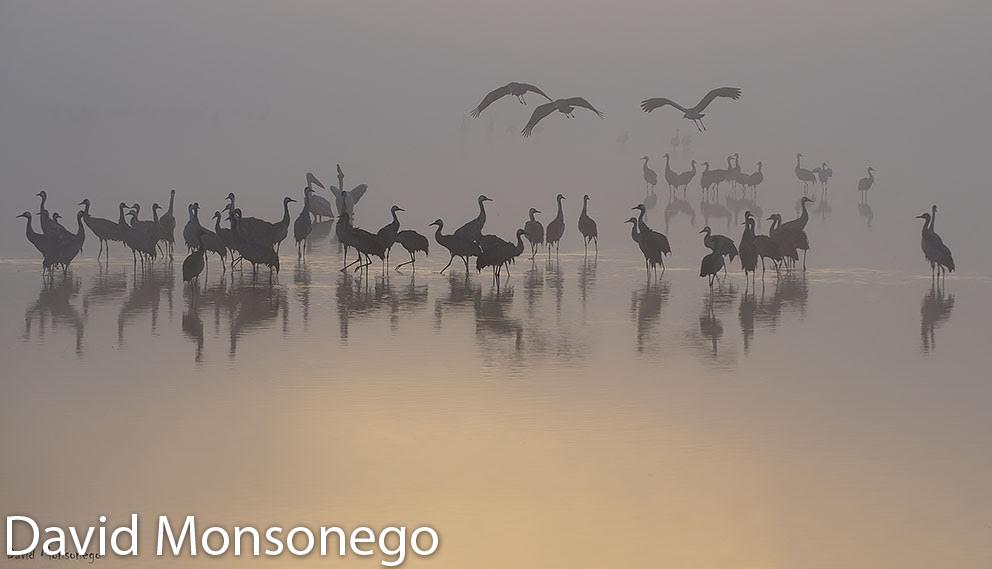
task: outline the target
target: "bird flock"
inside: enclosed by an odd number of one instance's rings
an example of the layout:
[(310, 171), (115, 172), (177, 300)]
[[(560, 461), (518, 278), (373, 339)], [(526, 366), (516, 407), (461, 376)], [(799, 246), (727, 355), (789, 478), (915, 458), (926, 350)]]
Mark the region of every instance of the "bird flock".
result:
[[(233, 192), (227, 195), (224, 207), (212, 213), (212, 230), (201, 223), (199, 202), (189, 202), (182, 237), (188, 253), (182, 264), (184, 281), (195, 281), (208, 267), (210, 255), (217, 256), (223, 272), (249, 263), (254, 278), (260, 267), (268, 268), (270, 279), (280, 271), (280, 244), (288, 237), (291, 224), (298, 257), (305, 261), (314, 225), (336, 220), (335, 234), (343, 251), (342, 270), (367, 271), (377, 256), (385, 272), (392, 248), (398, 243), (410, 257), (394, 269), (409, 265), (416, 269), (417, 253), (429, 254), (429, 238), (412, 229), (402, 229), (398, 213), (406, 211), (396, 204), (390, 208), (391, 221), (374, 233), (356, 225), (356, 207), (369, 188), (363, 183), (345, 191), (344, 174), (340, 164), (336, 167), (338, 185), (325, 184), (312, 173), (307, 173), (300, 211), (293, 220), (290, 212), (291, 196), (282, 198), (282, 217), (274, 221), (244, 215)], [(670, 153), (665, 154), (664, 178), (669, 190), (669, 202), (681, 190), (683, 203), (690, 184), (697, 176), (705, 213), (719, 198), (721, 184), (728, 184), (728, 204), (733, 199), (752, 206), (744, 212), (744, 230), (738, 241), (714, 232), (708, 224), (700, 232), (708, 252), (700, 262), (700, 277), (708, 278), (710, 286), (738, 258), (746, 278), (754, 279), (760, 261), (763, 276), (769, 262), (775, 271), (796, 269), (800, 262), (804, 271), (810, 242), (805, 230), (809, 220), (810, 186), (819, 183), (821, 197), (825, 197), (834, 170), (825, 162), (812, 169), (803, 168), (803, 153), (797, 153), (794, 172), (803, 192), (797, 204), (798, 217), (785, 222), (778, 212), (765, 219), (771, 222), (767, 235), (756, 234), (757, 190), (764, 180), (761, 161), (755, 162), (752, 172), (743, 171), (738, 153), (726, 156), (726, 168), (713, 168), (709, 162), (692, 160), (688, 171), (673, 170)], [(118, 203), (117, 221), (92, 215), (90, 199), (80, 201), (75, 233), (62, 225), (59, 214), (48, 212), (48, 193), (38, 191), (40, 232), (35, 231), (29, 210), (18, 215), (26, 219), (26, 237), (42, 256), (43, 272), (50, 275), (60, 268), (64, 273), (83, 248), (88, 227), (100, 244), (97, 259), (109, 257), (110, 242), (119, 242), (131, 250), (134, 264), (143, 267), (161, 258), (173, 260), (177, 222), (174, 214), (176, 191), (171, 189), (167, 209), (160, 215), (161, 205), (151, 204), (152, 219), (141, 219), (141, 204)], [(543, 213), (533, 206), (511, 241), (485, 232), (487, 195), (478, 195), (478, 215), (447, 234), (443, 218), (432, 222), (435, 242), (450, 255), (443, 274), (458, 257), (468, 274), (472, 257), (478, 272), (488, 268), (497, 286), (509, 273), (510, 265), (529, 248), (532, 261), (543, 247), (549, 258), (558, 256), (566, 228), (563, 204), (567, 197), (560, 193), (555, 196), (556, 216), (545, 226), (537, 217)], [(657, 276), (658, 266), (665, 272), (665, 257), (673, 253), (668, 237), (648, 225), (645, 214), (657, 205), (658, 173), (649, 166), (650, 156), (641, 157), (646, 197), (631, 209), (639, 212), (625, 221), (631, 225), (631, 237), (643, 256), (647, 273)], [(486, 94), (469, 115), (477, 117), (498, 100), (511, 95), (525, 106), (528, 92), (548, 100), (535, 108), (520, 134), (530, 137), (538, 123), (556, 111), (571, 119), (576, 109), (587, 109), (601, 118), (605, 115), (582, 97), (553, 99), (536, 85), (511, 82)], [(640, 104), (645, 114), (667, 106), (675, 108), (701, 132), (705, 132), (704, 112), (717, 98), (740, 99), (741, 88), (723, 86), (710, 91), (690, 108), (667, 98), (648, 98)], [(956, 269), (951, 253), (934, 228), (937, 206), (917, 217), (924, 220), (921, 247), (935, 280)], [(598, 255), (598, 227), (589, 210), (590, 195), (584, 195), (576, 226), (583, 239), (584, 253)], [(873, 166), (857, 184), (862, 205), (875, 181)], [(688, 148), (689, 140), (677, 133), (671, 144), (675, 150)], [(348, 263), (348, 254), (353, 248), (356, 258)], [(331, 192), (327, 198), (319, 194), (317, 189)]]

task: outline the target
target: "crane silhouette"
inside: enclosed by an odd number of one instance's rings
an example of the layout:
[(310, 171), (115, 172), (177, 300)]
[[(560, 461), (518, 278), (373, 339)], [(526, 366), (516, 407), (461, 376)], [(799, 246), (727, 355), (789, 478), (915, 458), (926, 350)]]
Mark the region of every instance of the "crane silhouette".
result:
[(643, 161), (642, 170), (642, 174), (646, 184), (646, 191), (655, 187), (658, 181), (658, 177), (656, 172), (648, 166), (649, 156), (644, 156), (641, 160)]
[(443, 220), (438, 219), (428, 225), (436, 227), (435, 238), (439, 245), (448, 250), (450, 257), (448, 264), (439, 273), (443, 273), (451, 264), (456, 256), (460, 258), (464, 262), (466, 274), (468, 274), (468, 259), (479, 254), (481, 250), (475, 239), (469, 239), (458, 236), (454, 234), (446, 235), (442, 233), (443, 227)]
[(574, 118), (574, 112), (575, 108), (584, 108), (591, 111), (602, 119), (605, 115), (597, 110), (585, 99), (581, 97), (575, 97), (567, 99), (560, 99), (540, 105), (536, 107), (530, 119), (520, 133), (525, 137), (529, 137), (532, 133), (536, 125), (543, 119), (555, 111), (560, 112), (568, 118)]
[(410, 260), (396, 266), (395, 270), (408, 264), (413, 264), (414, 271), (416, 259), (415, 254), (422, 251), (426, 256), (429, 252), (429, 241), (425, 236), (413, 230), (402, 230), (397, 232), (396, 237), (396, 241), (410, 254)]
[(456, 237), (463, 240), (474, 241), (478, 239), (481, 235), (486, 222), (486, 217), (485, 202), (493, 200), (484, 195), (479, 195), (477, 199), (479, 209), (479, 213), (476, 218), (467, 222), (457, 229), (453, 234)]
[(932, 208), (933, 215), (925, 213), (915, 217), (925, 220), (921, 235), (921, 247), (925, 258), (931, 265), (932, 279), (941, 278), (946, 279), (946, 271), (955, 271), (955, 264), (950, 249), (944, 244), (942, 238), (933, 230), (934, 217), (937, 212), (935, 204)]
[(542, 212), (533, 207), (528, 210), (529, 219), (524, 225), (525, 235), (530, 243), (532, 254), (530, 258), (532, 261), (536, 256), (538, 247), (544, 244), (544, 240), (545, 232), (543, 224), (534, 217)]
[(808, 194), (809, 183), (810, 184), (816, 181), (816, 175), (810, 170), (806, 169), (801, 166), (801, 159), (804, 155), (798, 152), (796, 155), (796, 165), (794, 169), (794, 172), (797, 178), (801, 182), (803, 189), (803, 194), (804, 196)]
[[(314, 221), (319, 222), (326, 218), (333, 220), (335, 216), (330, 201), (326, 198), (314, 192), (310, 197), (310, 211), (314, 218)], [(314, 174), (307, 172), (306, 175), (307, 183), (307, 187), (317, 186), (318, 188), (326, 190), (326, 188), (322, 183)]]
[[(653, 230), (645, 223), (644, 219), (646, 211), (644, 204), (639, 204), (630, 209), (639, 210), (639, 215), (637, 219), (638, 238), (638, 242), (641, 247), (646, 259), (646, 267), (650, 261), (650, 268), (654, 269), (656, 275), (656, 265), (661, 264), (664, 273), (666, 269), (663, 256), (671, 253), (671, 248), (668, 238), (663, 234)], [(648, 252), (644, 252), (646, 248)]]
[(168, 208), (159, 220), (159, 228), (158, 226), (160, 240), (165, 242), (167, 251), (171, 260), (173, 256), (175, 237), (176, 219), (174, 213), (174, 207), (176, 190), (171, 188)]
[(557, 258), (561, 240), (564, 234), (565, 228), (562, 205), (565, 196), (560, 193), (556, 195), (557, 211), (556, 217), (547, 225), (546, 238), (549, 259), (550, 261), (550, 249), (554, 245)]
[[(197, 228), (195, 237), (194, 248), (187, 256), (184, 260), (182, 266), (182, 275), (183, 281), (191, 283), (197, 279), (203, 271), (205, 267), (205, 250), (200, 240), (202, 228)], [(192, 288), (195, 292), (196, 287)]]
[(631, 238), (637, 244), (645, 259), (645, 266), (647, 274), (650, 276), (652, 268), (654, 271), (655, 277), (657, 277), (656, 265), (661, 264), (664, 272), (664, 265), (663, 254), (658, 242), (648, 239), (642, 239), (643, 235), (639, 230), (637, 217), (632, 217), (625, 221), (632, 224), (631, 231)]
[(304, 258), (307, 250), (307, 240), (312, 230), (311, 205), (311, 201), (314, 191), (310, 186), (304, 187), (304, 204), (294, 223), (294, 240), (296, 244), (298, 252), (298, 258)]
[[(713, 234), (711, 229), (707, 224), (699, 233), (704, 234), (703, 245), (720, 255), (729, 257), (731, 263), (739, 255), (738, 249), (733, 240), (726, 236), (718, 234)], [(724, 270), (726, 275), (726, 266), (721, 262), (721, 266)]]
[(687, 187), (695, 176), (697, 172), (696, 166), (697, 164), (695, 160), (692, 160), (690, 170), (679, 173), (676, 180), (676, 189), (681, 188), (683, 192), (683, 199), (685, 198)]
[(491, 241), (489, 245), (483, 247), (477, 258), (476, 267), (478, 272), (487, 267), (492, 267), (494, 282), (499, 285), (501, 277), (501, 272), (504, 267), (509, 271), (509, 264), (514, 262), (515, 258), (522, 254), (524, 250), (522, 238), (526, 232), (522, 227), (516, 231), (516, 244), (497, 238)]
[(483, 110), (499, 99), (509, 95), (515, 96), (520, 104), (526, 104), (524, 97), (527, 92), (532, 92), (544, 97), (549, 101), (553, 100), (539, 88), (531, 84), (511, 82), (488, 93), (479, 104), (470, 113), (472, 117), (479, 117)]
[(738, 249), (742, 268), (745, 274), (746, 284), (748, 281), (748, 275), (750, 272), (751, 282), (753, 282), (758, 259), (758, 253), (755, 241), (755, 222), (749, 210), (745, 214), (745, 229), (740, 239)]
[(578, 220), (578, 229), (583, 238), (584, 242), (585, 254), (587, 255), (588, 242), (594, 242), (596, 255), (598, 258), (598, 234), (596, 222), (588, 215), (588, 203), (590, 198), (588, 194), (583, 196), (583, 207)]
[(669, 188), (669, 196), (671, 199), (673, 188), (677, 187), (679, 180), (679, 175), (670, 168), (670, 155), (666, 153), (664, 154), (665, 162), (665, 169), (664, 176)]
[(95, 217), (90, 214), (90, 200), (87, 198), (78, 204), (84, 206), (84, 215), (83, 220), (98, 240), (100, 247), (97, 257), (98, 261), (105, 250), (109, 260), (109, 242), (113, 241), (118, 242), (122, 242), (121, 232), (117, 223), (108, 219)]
[(392, 217), (392, 221), (381, 228), (376, 234), (378, 238), (385, 250), (386, 256), (384, 263), (388, 263), (390, 250), (396, 240), (397, 235), (399, 231), (400, 223), (396, 214), (401, 211), (405, 211), (404, 209), (394, 204), (390, 209), (390, 213)]
[(687, 108), (667, 98), (650, 98), (642, 101), (641, 107), (644, 112), (649, 113), (658, 108), (666, 106), (671, 106), (683, 112), (683, 118), (692, 121), (699, 131), (707, 130), (702, 120), (704, 116), (703, 112), (715, 98), (729, 98), (735, 100), (739, 99), (741, 95), (741, 89), (733, 87), (722, 87), (714, 89), (709, 92), (693, 107)]
[(873, 185), (874, 181), (874, 177), (875, 169), (869, 166), (867, 169), (867, 176), (859, 180), (858, 189), (862, 202), (867, 202), (867, 194)]

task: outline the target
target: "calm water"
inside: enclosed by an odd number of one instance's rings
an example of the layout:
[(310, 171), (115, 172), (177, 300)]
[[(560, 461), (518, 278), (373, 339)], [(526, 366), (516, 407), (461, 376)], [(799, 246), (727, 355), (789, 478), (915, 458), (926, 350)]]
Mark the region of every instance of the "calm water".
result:
[[(572, 567), (637, 566), (771, 568), (812, 567), (986, 568), (992, 564), (992, 413), (988, 324), (992, 316), (992, 277), (967, 271), (937, 290), (919, 260), (911, 269), (872, 270), (833, 263), (841, 247), (822, 246), (808, 273), (767, 277), (749, 290), (737, 271), (711, 290), (695, 274), (698, 227), (680, 220), (681, 255), (658, 282), (646, 280), (639, 255), (622, 233), (593, 261), (571, 252), (554, 264), (518, 262), (499, 291), (486, 275), (438, 275), (439, 252), (412, 272), (372, 272), (368, 280), (339, 272), (340, 255), (327, 237), (317, 243), (306, 266), (287, 256), (277, 281), (221, 272), (215, 261), (196, 292), (180, 283), (178, 263), (134, 275), (128, 256), (117, 246), (107, 267), (86, 258), (50, 284), (41, 279), (36, 261), (1, 261), (0, 337), (4, 363), (0, 429), (5, 465), (0, 496), (7, 512), (29, 512), (39, 519), (90, 522), (99, 514), (197, 514), (205, 523), (431, 525), (440, 531), (443, 549), (423, 567)], [(212, 566), (251, 566), (255, 560), (223, 558)], [(910, 221), (906, 230), (914, 241), (919, 228)]]

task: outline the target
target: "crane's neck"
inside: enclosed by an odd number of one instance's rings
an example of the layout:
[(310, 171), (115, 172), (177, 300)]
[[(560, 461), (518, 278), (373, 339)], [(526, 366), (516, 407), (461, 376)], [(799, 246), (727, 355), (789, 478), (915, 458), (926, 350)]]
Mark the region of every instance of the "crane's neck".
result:
[(90, 204), (91, 203), (88, 202), (84, 203), (84, 207), (83, 212), (84, 216), (89, 217), (90, 213)]
[(669, 155), (666, 154), (665, 156), (666, 164), (666, 169), (670, 169), (670, 159)]
[(82, 240), (85, 236), (83, 225), (83, 219), (84, 215), (82, 211), (77, 214), (77, 231), (76, 235)]
[(122, 203), (120, 206), (119, 204), (119, 217), (118, 224), (122, 226), (127, 226), (124, 211), (125, 207)]
[(36, 233), (33, 229), (32, 224), (32, 219), (29, 215), (26, 219), (26, 226), (25, 233), (29, 240), (30, 240), (32, 236), (36, 235)]
[(170, 193), (170, 197), (169, 204), (167, 212), (170, 215), (172, 215), (174, 210), (174, 204), (175, 192), (173, 191), (171, 192)]
[(805, 224), (809, 217), (807, 206), (808, 201), (804, 200), (801, 203), (801, 214), (800, 218), (803, 222)]
[(796, 169), (800, 169), (801, 167), (801, 156), (797, 155), (796, 160)]
[(640, 209), (639, 212), (637, 225), (639, 230), (643, 231), (643, 229), (647, 226), (644, 222), (645, 213), (646, 209)]
[(437, 224), (439, 225), (436, 225), (435, 237), (437, 242), (441, 244), (444, 237), (442, 234), (442, 230), (443, 226), (442, 224)]
[(46, 213), (46, 208), (47, 194), (42, 194), (40, 197), (41, 201), (39, 209), (40, 214), (41, 213)]
[(400, 223), (398, 219), (397, 212), (396, 210), (391, 210), (392, 218), (392, 223), (398, 227)]
[(289, 220), (289, 212), (288, 207), (289, 201), (285, 199), (284, 200), (284, 213), (283, 218), (282, 220), (283, 224), (288, 224)]
[(581, 216), (586, 217), (588, 217), (587, 212), (587, 210), (588, 200), (583, 200), (583, 207), (581, 212)]
[(631, 226), (631, 237), (633, 241), (637, 242), (639, 241), (638, 236), (639, 238), (638, 231), (638, 226), (636, 223), (632, 223)]
[(311, 192), (304, 192), (304, 204), (302, 209), (301, 214), (309, 214), (310, 210), (310, 202)]
[(153, 208), (152, 213), (153, 211), (153, 220), (156, 225), (160, 222), (159, 221), (158, 208)]
[(478, 201), (479, 209), (479, 219), (484, 221), (486, 218), (486, 213), (484, 204), (485, 202), (484, 200), (480, 200)]
[(524, 245), (522, 240), (523, 232), (518, 231), (516, 237), (517, 237), (516, 254), (515, 256), (518, 256), (522, 254), (524, 250)]
[(556, 218), (554, 218), (558, 221), (562, 221), (563, 219), (562, 199), (560, 198), (558, 199), (557, 200), (557, 211)]
[(529, 213), (529, 219), (531, 222), (535, 222), (536, 221), (535, 217), (536, 213), (532, 211), (530, 212)]

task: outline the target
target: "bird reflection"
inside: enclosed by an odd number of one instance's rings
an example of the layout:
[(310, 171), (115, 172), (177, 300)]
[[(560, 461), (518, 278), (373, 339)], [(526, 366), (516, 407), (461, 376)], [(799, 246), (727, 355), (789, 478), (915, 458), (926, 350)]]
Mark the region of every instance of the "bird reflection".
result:
[(75, 351), (78, 357), (82, 355), (84, 325), (84, 321), (75, 307), (70, 303), (71, 299), (79, 293), (81, 287), (79, 280), (68, 275), (62, 278), (53, 277), (44, 279), (37, 299), (25, 309), (25, 323), (23, 339), (31, 339), (33, 323), (37, 320), (38, 328), (38, 339), (44, 340), (49, 326), (56, 331), (60, 325), (70, 326), (75, 333)]
[(322, 244), (331, 242), (329, 238), (333, 233), (334, 220), (326, 220), (328, 221), (313, 222), (311, 232), (308, 238), (311, 249), (309, 250), (312, 252), (320, 253), (322, 248)]
[[(711, 358), (717, 358), (719, 354), (719, 343), (725, 333), (722, 321), (718, 316), (732, 306), (736, 299), (736, 290), (732, 282), (727, 283), (721, 282), (718, 286), (708, 290), (703, 300), (703, 310), (698, 319), (699, 329), (699, 334), (706, 342), (705, 354)], [(702, 344), (696, 346), (702, 349)]]
[(664, 217), (666, 233), (670, 233), (670, 223), (673, 218), (680, 214), (686, 215), (690, 220), (690, 225), (695, 225), (696, 211), (686, 199), (676, 197), (668, 202), (664, 211)]
[(829, 200), (825, 197), (823, 197), (817, 201), (814, 208), (810, 212), (811, 215), (818, 216), (822, 220), (829, 218), (832, 213), (832, 208)]
[(705, 225), (715, 225), (715, 223), (710, 221), (712, 219), (725, 219), (728, 230), (732, 223), (732, 213), (727, 207), (716, 201), (701, 200), (699, 205), (700, 211), (703, 216)]
[(863, 202), (858, 204), (857, 208), (859, 217), (865, 220), (867, 227), (871, 228), (874, 216), (872, 207), (866, 202)]
[(248, 333), (269, 327), (268, 323), (275, 320), (281, 313), (283, 318), (284, 332), (287, 322), (287, 301), (285, 289), (277, 286), (257, 286), (253, 284), (242, 284), (233, 288), (228, 295), (228, 305), (231, 312), (229, 355), (232, 359), (236, 355), (239, 340)]
[(513, 339), (513, 352), (517, 354), (515, 361), (519, 361), (519, 355), (523, 348), (523, 326), (518, 319), (508, 317), (507, 313), (512, 305), (513, 299), (513, 287), (507, 286), (499, 290), (494, 289), (484, 296), (476, 296), (473, 303), (476, 329), (476, 338), (481, 348), (480, 353), (484, 359), (492, 359), (486, 364), (491, 365), (506, 365), (507, 361), (502, 350), (496, 349), (499, 340), (506, 339)]
[(151, 330), (153, 334), (157, 333), (157, 327), (159, 307), (162, 291), (167, 294), (170, 313), (172, 306), (172, 298), (175, 281), (172, 264), (162, 267), (150, 267), (133, 275), (132, 286), (118, 314), (118, 346), (124, 346), (124, 333), (127, 326), (145, 312), (151, 313)]
[(922, 299), (920, 311), (921, 316), (920, 333), (921, 342), (920, 346), (923, 353), (928, 354), (936, 348), (935, 341), (935, 329), (950, 319), (955, 300), (953, 294), (945, 294), (943, 287), (932, 281), (929, 292)]
[(304, 330), (308, 330), (310, 302), (310, 286), (312, 282), (312, 274), (309, 264), (304, 263), (302, 259), (298, 258), (294, 270), (294, 274), (295, 294), (302, 309), (302, 313)]
[(440, 329), (443, 314), (447, 311), (453, 309), (461, 309), (474, 304), (481, 295), (481, 285), (476, 281), (471, 280), (468, 274), (461, 276), (454, 274), (449, 274), (447, 280), (449, 288), (448, 293), (445, 297), (436, 299), (434, 305), (435, 329)]
[(776, 284), (773, 301), (787, 308), (793, 306), (797, 307), (801, 319), (805, 317), (807, 307), (809, 290), (807, 281), (804, 273), (785, 273), (778, 280)]
[(564, 287), (564, 274), (562, 273), (559, 261), (556, 258), (553, 262), (549, 262), (547, 272), (547, 283), (554, 291), (556, 304), (555, 309), (556, 318), (560, 323), (562, 312), (562, 306)]
[(529, 316), (532, 316), (542, 296), (544, 287), (544, 274), (543, 270), (536, 262), (532, 262), (530, 268), (525, 272), (524, 279), (524, 288), (527, 304), (527, 312)]
[(597, 260), (595, 257), (592, 259), (585, 259), (579, 269), (578, 275), (579, 277), (579, 287), (583, 310), (585, 314), (589, 294), (592, 290), (595, 284), (596, 276)]
[(751, 341), (754, 335), (755, 327), (755, 317), (758, 307), (755, 297), (755, 291), (745, 288), (739, 302), (738, 313), (739, 322), (743, 339), (744, 352), (748, 354)]
[(95, 306), (115, 301), (127, 292), (128, 281), (126, 271), (122, 270), (114, 272), (105, 271), (101, 265), (99, 272), (93, 278), (92, 283), (83, 296), (82, 300), (84, 316), (88, 316), (89, 308)]
[(636, 328), (636, 344), (638, 353), (643, 353), (647, 347), (655, 349), (660, 348), (660, 342), (653, 337), (657, 323), (660, 317), (663, 305), (668, 301), (670, 292), (670, 283), (666, 280), (648, 279), (647, 283), (631, 295), (630, 313)]

